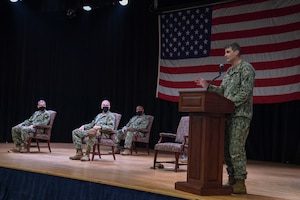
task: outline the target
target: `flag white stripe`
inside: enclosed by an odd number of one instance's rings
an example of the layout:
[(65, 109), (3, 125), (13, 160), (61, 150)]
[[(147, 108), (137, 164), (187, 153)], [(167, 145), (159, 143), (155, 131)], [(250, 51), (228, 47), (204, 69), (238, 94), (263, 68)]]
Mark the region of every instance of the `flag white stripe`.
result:
[[(296, 30), (298, 31), (295, 31), (284, 33), (273, 35), (261, 36), (249, 38), (248, 40), (242, 39), (230, 39), (214, 41), (211, 42), (211, 48), (214, 49), (220, 48), (224, 48), (224, 46), (230, 43), (236, 42), (238, 41), (240, 45), (244, 47), (249, 46), (254, 46), (259, 45), (270, 44), (270, 40), (273, 44), (276, 40), (276, 43), (281, 43), (296, 40), (294, 39), (299, 39), (300, 31), (300, 30)], [(300, 20), (300, 15), (299, 18)]]
[[(290, 49), (283, 51), (273, 52), (269, 53), (247, 54), (242, 55), (243, 59), (249, 62), (261, 62), (274, 61), (292, 58), (296, 58), (300, 56), (300, 48), (296, 48), (294, 49)], [(217, 56), (213, 57), (213, 60), (212, 57), (200, 58), (175, 60), (171, 60), (161, 59), (161, 63), (160, 61), (161, 66), (166, 66), (179, 67), (190, 66), (211, 65), (223, 63), (225, 62), (225, 60), (224, 56)], [(236, 40), (236, 42), (240, 42), (243, 43), (242, 40)]]
[[(216, 72), (210, 73), (206, 72), (208, 73), (195, 73), (179, 74), (175, 74), (161, 73), (161, 77), (159, 78), (162, 80), (169, 81), (173, 82), (172, 81), (176, 80), (176, 82), (184, 82), (193, 81), (193, 77), (195, 78), (200, 76), (204, 78), (207, 77), (207, 80), (212, 79), (218, 75)], [(215, 80), (222, 80), (223, 76), (223, 75), (219, 78)]]
[(300, 90), (300, 83), (296, 83), (294, 84), (282, 85), (278, 86), (266, 87), (255, 87), (253, 93), (254, 96), (263, 96), (276, 95), (291, 94), (289, 93), (299, 92)]
[[(297, 66), (289, 67), (288, 69), (286, 68), (273, 69), (265, 70), (256, 70), (255, 72), (256, 74), (255, 79), (264, 79), (275, 78), (286, 77), (300, 74), (300, 67), (299, 65)], [(160, 73), (160, 79), (162, 80), (169, 81), (173, 82), (172, 81), (176, 80), (176, 82), (188, 82), (194, 79), (192, 79), (192, 77), (196, 78), (196, 77), (200, 76), (208, 80), (210, 80), (219, 75), (215, 72), (196, 73), (178, 74)], [(222, 76), (215, 80), (222, 80), (224, 73)]]
[[(279, 86), (265, 87), (258, 87), (254, 88), (253, 95), (256, 96), (261, 96), (280, 95), (289, 94), (293, 93), (298, 92), (300, 91), (300, 83), (294, 83), (296, 84), (283, 85)], [(207, 90), (204, 88), (168, 88), (161, 86), (159, 86), (159, 91), (164, 94), (167, 95), (173, 96), (177, 96), (179, 95), (179, 91), (200, 91)]]
[(261, 28), (265, 28), (269, 27), (272, 28), (278, 26), (285, 25), (293, 23), (298, 22), (300, 17), (300, 13), (296, 13), (298, 14), (287, 15), (289, 16), (270, 18), (257, 20), (242, 22), (234, 23), (230, 23), (222, 25), (218, 25), (212, 26), (212, 34), (229, 32), (240, 31), (251, 30)]

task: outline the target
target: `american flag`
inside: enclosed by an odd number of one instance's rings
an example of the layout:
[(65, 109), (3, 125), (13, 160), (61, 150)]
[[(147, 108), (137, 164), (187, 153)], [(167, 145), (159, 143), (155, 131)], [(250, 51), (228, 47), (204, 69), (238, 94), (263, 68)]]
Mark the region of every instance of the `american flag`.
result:
[[(179, 91), (199, 91), (206, 90), (195, 85), (194, 80), (197, 77), (202, 77), (209, 81), (218, 75), (220, 64), (225, 63), (225, 70), (231, 65), (226, 62), (224, 55), (224, 46), (230, 43), (236, 42), (242, 47), (242, 59), (252, 64), (256, 71), (254, 94), (254, 104), (261, 104), (278, 103), (296, 100), (300, 100), (300, 0), (252, 0), (207, 7), (202, 7), (183, 10), (163, 14), (159, 15), (160, 45), (159, 68), (157, 88), (157, 97), (169, 101), (177, 102), (179, 99)], [(212, 84), (219, 85), (223, 77), (224, 73), (221, 77), (215, 80)]]

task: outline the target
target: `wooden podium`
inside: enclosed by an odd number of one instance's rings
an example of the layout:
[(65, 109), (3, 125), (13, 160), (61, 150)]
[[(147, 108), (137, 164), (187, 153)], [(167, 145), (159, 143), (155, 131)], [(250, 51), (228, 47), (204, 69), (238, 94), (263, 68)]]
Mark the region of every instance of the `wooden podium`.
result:
[(232, 192), (232, 187), (228, 186), (223, 186), (222, 183), (224, 152), (224, 140), (225, 118), (225, 114), (233, 113), (234, 109), (234, 105), (233, 102), (214, 92), (210, 91), (187, 91), (183, 92), (180, 92), (179, 107), (179, 112), (189, 112), (190, 119), (189, 123), (189, 138), (188, 157), (187, 178), (187, 182), (175, 182), (175, 189), (200, 195), (230, 195)]

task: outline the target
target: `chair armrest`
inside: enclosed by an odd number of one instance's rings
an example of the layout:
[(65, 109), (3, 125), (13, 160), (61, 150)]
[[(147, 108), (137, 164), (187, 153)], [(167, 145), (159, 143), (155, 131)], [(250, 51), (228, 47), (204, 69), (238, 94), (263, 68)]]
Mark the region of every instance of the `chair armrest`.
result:
[(40, 124), (42, 125), (35, 125), (34, 128), (39, 129), (44, 129), (51, 128), (51, 126), (49, 125), (44, 125)]
[(158, 143), (161, 143), (162, 142), (164, 138), (168, 138), (175, 139), (176, 138), (176, 134), (172, 133), (161, 132), (159, 135), (160, 135), (160, 139), (159, 139)]
[(183, 139), (182, 145), (186, 145), (188, 142), (188, 136), (184, 136), (184, 141)]
[(149, 132), (149, 130), (145, 128), (146, 129), (136, 129), (136, 132), (147, 133)]
[(160, 135), (160, 137), (174, 138), (176, 138), (176, 134), (172, 133), (161, 132), (159, 135)]
[(188, 136), (184, 136), (184, 140), (187, 141), (188, 141)]

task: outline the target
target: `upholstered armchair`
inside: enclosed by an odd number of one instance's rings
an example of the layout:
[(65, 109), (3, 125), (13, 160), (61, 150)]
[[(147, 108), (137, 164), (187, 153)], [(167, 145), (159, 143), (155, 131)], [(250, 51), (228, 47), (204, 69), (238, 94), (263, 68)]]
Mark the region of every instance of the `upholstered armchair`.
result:
[[(175, 172), (177, 172), (179, 167), (179, 156), (184, 153), (187, 153), (188, 147), (188, 143), (189, 123), (189, 116), (182, 116), (180, 120), (179, 124), (177, 128), (177, 132), (175, 133), (160, 132), (160, 138), (158, 142), (155, 146), (154, 148), (155, 152), (154, 158), (153, 169), (155, 169), (158, 162), (159, 163), (174, 163), (175, 165)], [(175, 157), (175, 161), (157, 161), (157, 156), (159, 152), (170, 152), (174, 153)]]
[[(49, 125), (36, 125), (35, 128), (36, 130), (40, 129), (44, 129), (44, 133), (37, 133), (37, 131), (30, 134), (29, 138), (28, 139), (28, 152), (30, 152), (30, 148), (33, 147), (37, 147), (39, 152), (41, 147), (39, 143), (41, 141), (46, 141), (48, 146), (49, 152), (51, 152), (50, 143), (51, 135), (52, 131), (52, 127), (56, 116), (57, 112), (52, 110), (48, 110), (48, 111), (50, 114), (50, 120), (48, 124)], [(36, 145), (33, 145), (32, 142), (35, 141), (36, 143)]]
[[(98, 155), (101, 160), (101, 157), (100, 146), (107, 146), (111, 147), (112, 153), (114, 160), (116, 160), (115, 155), (114, 148), (116, 132), (118, 128), (122, 115), (118, 113), (113, 113), (115, 117), (115, 125), (113, 130), (103, 130), (101, 131), (99, 136), (96, 138), (97, 140), (93, 147), (92, 156), (92, 161), (94, 160), (94, 156), (97, 155)], [(108, 138), (104, 138), (103, 139), (102, 134), (108, 134), (111, 136)], [(106, 154), (101, 154), (104, 155)]]
[(154, 120), (154, 116), (150, 115), (147, 115), (149, 122), (146, 128), (144, 129), (139, 129), (135, 132), (140, 132), (144, 133), (145, 136), (143, 137), (139, 137), (137, 133), (132, 142), (132, 148), (130, 149), (131, 153), (131, 155), (133, 150), (137, 153), (136, 143), (144, 143), (146, 146), (147, 151), (148, 155), (150, 154), (149, 147), (149, 142), (152, 126)]

